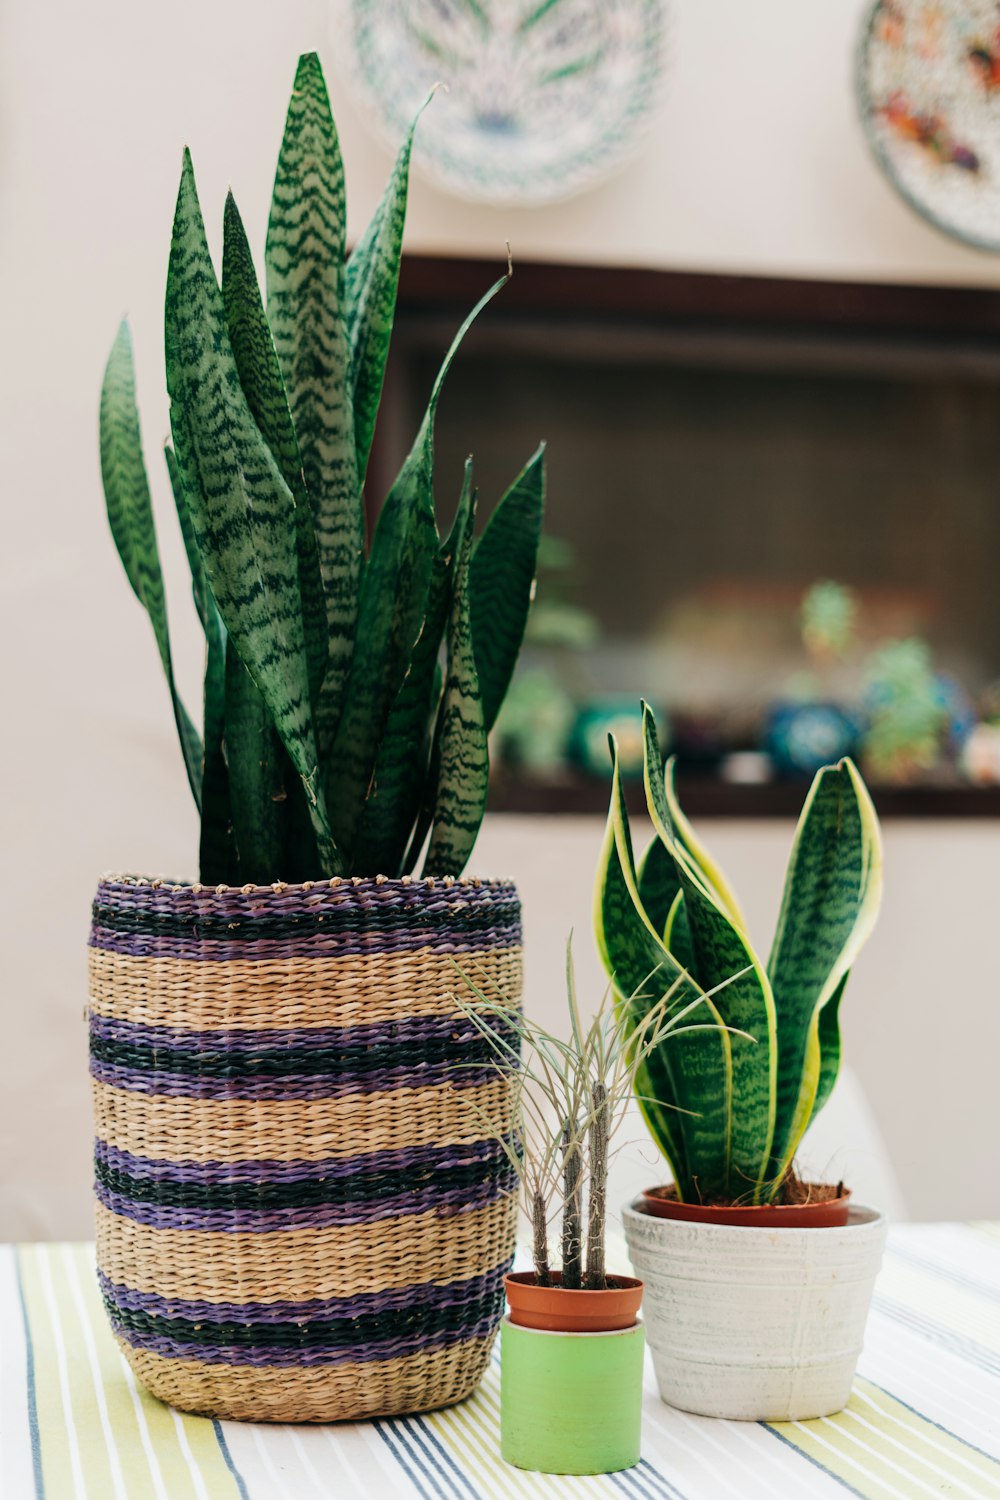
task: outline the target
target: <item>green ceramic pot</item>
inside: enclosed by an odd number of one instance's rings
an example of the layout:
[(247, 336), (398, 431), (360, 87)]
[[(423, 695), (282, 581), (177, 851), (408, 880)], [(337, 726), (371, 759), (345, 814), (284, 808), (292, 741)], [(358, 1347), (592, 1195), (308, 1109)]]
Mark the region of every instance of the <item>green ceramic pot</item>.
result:
[(615, 1472), (635, 1465), (640, 1457), (644, 1332), (641, 1322), (625, 1330), (597, 1333), (557, 1333), (516, 1326), (507, 1318), (501, 1326), (501, 1455), (506, 1462), (522, 1469), (548, 1473), (584, 1475)]

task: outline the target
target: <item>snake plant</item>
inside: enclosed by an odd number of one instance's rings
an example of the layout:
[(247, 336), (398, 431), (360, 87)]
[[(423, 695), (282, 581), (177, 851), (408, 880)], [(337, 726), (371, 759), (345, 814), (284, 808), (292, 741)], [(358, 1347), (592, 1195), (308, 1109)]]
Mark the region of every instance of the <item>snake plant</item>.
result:
[(669, 1162), (682, 1201), (767, 1203), (782, 1201), (802, 1135), (832, 1091), (840, 1063), (839, 1008), (852, 964), (874, 927), (882, 892), (882, 857), (878, 820), (861, 776), (849, 759), (817, 772), (796, 829), (774, 943), (766, 966), (754, 949), (736, 895), (686, 819), (676, 799), (672, 762), (663, 763), (653, 713), (644, 705), (644, 785), (655, 837), (637, 865), (614, 741), (610, 814), (595, 889), (595, 922), (599, 948), (620, 1000), (636, 1026), (668, 984), (678, 984), (677, 1004), (700, 1000), (713, 1027), (665, 1037), (638, 1069), (636, 1091), (651, 1132)]
[(111, 530), (131, 586), (149, 615), (169, 687), (188, 778), (201, 815), (200, 877), (207, 882), (239, 883), (357, 874), (398, 876), (412, 871), (426, 842), (425, 875), (458, 875), (469, 857), (484, 812), (489, 766), (487, 739), (509, 684), (525, 627), (533, 584), (544, 495), (544, 450), (540, 447), (503, 495), (478, 539), (474, 538), (476, 499), (469, 460), (450, 531), (439, 534), (434, 497), (434, 423), (442, 385), (464, 333), (508, 277), (497, 280), (462, 325), (438, 373), (416, 439), (385, 499), (367, 549), (363, 491), (394, 316), (415, 120), (370, 225), (346, 254), (344, 176), (337, 134), (318, 57), (300, 58), (278, 163), (265, 247), (266, 307), (233, 195), (225, 203), (221, 285), (210, 256), (190, 155), (185, 152), (173, 226), (166, 293), (165, 338), (171, 433), (166, 462), (207, 645), (201, 735), (177, 694), (148, 478), (141, 445), (130, 332), (121, 325), (102, 383), (100, 426), (102, 472)]

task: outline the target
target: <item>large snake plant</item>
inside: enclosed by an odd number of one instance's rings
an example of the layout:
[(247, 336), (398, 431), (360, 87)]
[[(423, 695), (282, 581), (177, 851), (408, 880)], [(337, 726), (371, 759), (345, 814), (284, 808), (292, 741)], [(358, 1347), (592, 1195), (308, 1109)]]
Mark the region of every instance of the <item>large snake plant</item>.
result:
[(755, 1204), (782, 1201), (802, 1134), (830, 1095), (840, 1063), (839, 1007), (853, 962), (873, 929), (881, 899), (882, 859), (878, 820), (863, 781), (849, 758), (819, 771), (811, 787), (795, 835), (774, 943), (766, 967), (754, 949), (735, 894), (692, 828), (676, 800), (672, 761), (664, 767), (653, 713), (644, 705), (644, 783), (654, 837), (637, 867), (614, 741), (610, 813), (595, 890), (595, 921), (599, 948), (622, 1005), (630, 1006), (636, 1022), (669, 986), (678, 984), (677, 1005), (699, 999), (716, 1026), (665, 1037), (639, 1068), (635, 1087), (651, 1132), (669, 1163), (682, 1201)]
[(429, 835), (424, 874), (458, 875), (470, 854), (484, 812), (489, 768), (487, 738), (510, 682), (530, 603), (543, 506), (544, 456), (540, 448), (503, 496), (478, 540), (473, 537), (476, 499), (469, 462), (451, 531), (439, 536), (434, 499), (434, 422), (442, 384), (465, 331), (507, 278), (497, 281), (465, 321), (445, 358), (412, 447), (382, 506), (367, 553), (363, 490), (394, 316), (414, 128), (405, 139), (374, 217), (348, 256), (345, 247), (345, 189), (339, 143), (318, 58), (308, 53), (299, 62), (275, 179), (265, 250), (266, 312), (239, 212), (231, 193), (225, 207), (221, 286), (210, 257), (190, 156), (185, 153), (173, 227), (166, 295), (165, 340), (172, 440), (166, 460), (207, 645), (202, 736), (177, 695), (148, 481), (141, 446), (129, 328), (122, 324), (104, 374), (100, 427), (102, 471), (112, 533), (133, 590), (149, 614), (170, 690), (187, 773), (201, 816), (200, 877), (211, 883), (410, 873)]

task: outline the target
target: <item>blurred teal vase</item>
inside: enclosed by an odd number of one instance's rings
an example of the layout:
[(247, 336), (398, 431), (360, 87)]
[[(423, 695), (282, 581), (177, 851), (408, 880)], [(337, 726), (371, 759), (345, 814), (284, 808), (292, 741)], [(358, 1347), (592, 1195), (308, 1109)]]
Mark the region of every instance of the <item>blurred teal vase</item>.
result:
[[(589, 701), (579, 710), (570, 741), (570, 752), (572, 761), (589, 775), (606, 777), (609, 767), (608, 734), (614, 734), (618, 742), (620, 770), (624, 776), (641, 776), (643, 769), (643, 736), (642, 713), (636, 698), (617, 696)], [(665, 716), (657, 709), (657, 720), (663, 727), (667, 722)]]

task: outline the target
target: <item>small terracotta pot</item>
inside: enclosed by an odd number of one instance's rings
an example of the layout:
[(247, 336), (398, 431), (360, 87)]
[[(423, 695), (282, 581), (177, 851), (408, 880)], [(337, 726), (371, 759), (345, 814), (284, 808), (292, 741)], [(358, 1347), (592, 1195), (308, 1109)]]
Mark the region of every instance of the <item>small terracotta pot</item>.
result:
[(673, 1187), (654, 1187), (643, 1192), (643, 1208), (651, 1216), (679, 1221), (739, 1227), (762, 1228), (838, 1228), (848, 1225), (851, 1191), (846, 1189), (839, 1197), (799, 1204), (775, 1205), (706, 1205), (681, 1202), (675, 1197)]
[(506, 1278), (506, 1291), (511, 1321), (515, 1326), (553, 1332), (580, 1333), (612, 1332), (632, 1328), (636, 1323), (643, 1293), (643, 1282), (631, 1277), (609, 1276), (606, 1290), (565, 1289), (560, 1285), (561, 1273), (552, 1272), (554, 1286), (540, 1286), (536, 1284), (534, 1272), (510, 1273)]

